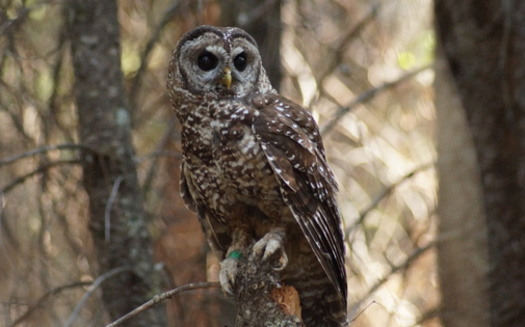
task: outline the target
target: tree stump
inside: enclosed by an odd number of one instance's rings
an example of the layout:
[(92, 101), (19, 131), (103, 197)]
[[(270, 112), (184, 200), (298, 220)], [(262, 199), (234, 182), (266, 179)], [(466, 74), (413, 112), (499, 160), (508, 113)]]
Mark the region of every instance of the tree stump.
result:
[(244, 252), (243, 256), (240, 260), (234, 288), (234, 293), (237, 305), (237, 310), (236, 327), (304, 327), (301, 318), (301, 310), (299, 296), (294, 287), (285, 285), (281, 281), (281, 271), (275, 270), (271, 260), (262, 263), (260, 258), (254, 258), (250, 247)]

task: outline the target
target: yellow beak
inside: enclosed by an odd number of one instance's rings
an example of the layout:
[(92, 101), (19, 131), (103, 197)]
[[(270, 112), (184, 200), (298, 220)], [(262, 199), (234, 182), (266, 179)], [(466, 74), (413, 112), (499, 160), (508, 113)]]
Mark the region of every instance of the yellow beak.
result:
[(231, 74), (231, 70), (229, 67), (225, 67), (224, 69), (224, 73), (223, 77), (221, 81), (221, 83), (227, 87), (227, 89), (230, 89), (231, 87), (232, 78)]

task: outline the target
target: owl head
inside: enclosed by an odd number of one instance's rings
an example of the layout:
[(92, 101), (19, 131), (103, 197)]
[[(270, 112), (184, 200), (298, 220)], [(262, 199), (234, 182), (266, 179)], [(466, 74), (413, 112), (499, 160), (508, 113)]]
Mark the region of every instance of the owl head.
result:
[(168, 89), (172, 97), (205, 97), (213, 99), (240, 98), (258, 93), (274, 92), (264, 70), (255, 40), (242, 29), (230, 27), (220, 28), (209, 26), (200, 26), (188, 32), (182, 37), (177, 46), (170, 63), (168, 82)]

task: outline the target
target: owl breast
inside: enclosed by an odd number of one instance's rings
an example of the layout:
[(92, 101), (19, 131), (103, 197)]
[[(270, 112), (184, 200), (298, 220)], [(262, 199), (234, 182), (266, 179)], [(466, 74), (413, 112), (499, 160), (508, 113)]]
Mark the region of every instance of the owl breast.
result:
[(271, 169), (252, 129), (252, 125), (259, 113), (256, 109), (246, 106), (242, 103), (220, 101), (215, 105), (200, 106), (188, 116), (183, 126), (182, 135), (186, 169), (192, 173), (187, 175), (193, 199), (198, 203), (205, 206), (213, 211), (214, 216), (225, 222), (232, 213), (240, 207), (244, 207), (246, 211), (257, 209), (268, 218), (280, 219), (282, 215), (282, 208), (286, 208), (281, 196), (278, 183)]

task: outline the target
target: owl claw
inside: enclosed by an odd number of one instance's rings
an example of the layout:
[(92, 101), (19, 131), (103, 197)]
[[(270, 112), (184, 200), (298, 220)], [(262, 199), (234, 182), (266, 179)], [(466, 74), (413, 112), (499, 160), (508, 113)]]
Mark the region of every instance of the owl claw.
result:
[(238, 264), (238, 259), (234, 258), (227, 258), (221, 262), (221, 268), (219, 274), (219, 281), (223, 292), (227, 295), (233, 296), (234, 295), (233, 291), (233, 287), (235, 282), (235, 277), (237, 272)]
[(254, 245), (252, 251), (253, 255), (262, 259), (262, 261), (267, 261), (277, 253), (279, 253), (279, 256), (276, 261), (276, 266), (272, 268), (278, 271), (282, 270), (286, 267), (288, 263), (288, 259), (285, 251), (283, 246), (284, 240), (284, 231), (279, 229), (278, 230), (272, 231), (268, 233)]
[[(288, 259), (284, 247), (284, 243), (285, 233), (284, 229), (279, 228), (269, 232), (262, 238), (253, 245), (250, 256), (250, 260), (260, 260), (260, 262), (271, 262), (273, 265), (272, 269), (279, 271), (283, 270), (288, 265)], [(239, 259), (242, 252), (235, 247), (231, 247), (228, 253), (228, 257), (221, 262), (221, 266), (219, 274), (219, 281), (223, 292), (227, 295), (233, 296), (234, 294), (235, 278), (238, 271)]]

